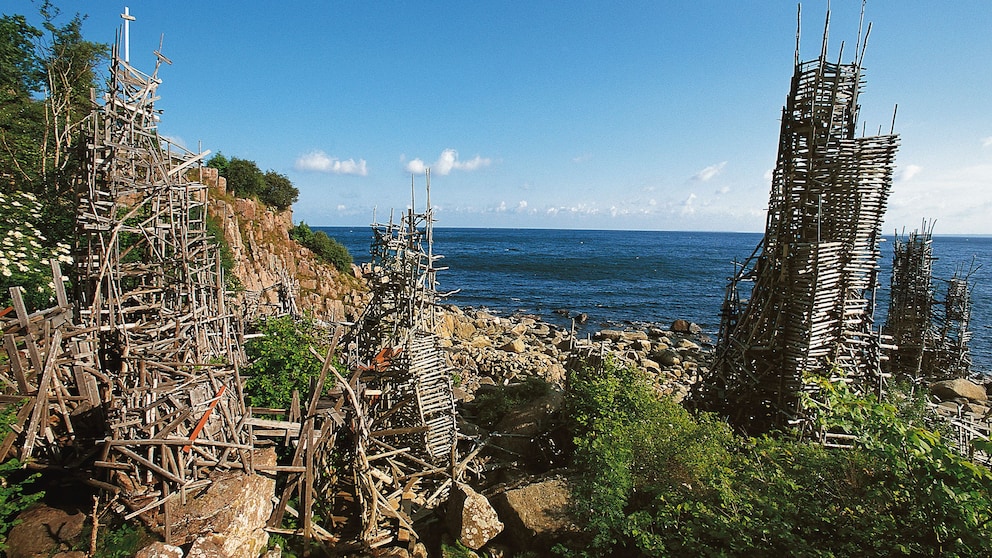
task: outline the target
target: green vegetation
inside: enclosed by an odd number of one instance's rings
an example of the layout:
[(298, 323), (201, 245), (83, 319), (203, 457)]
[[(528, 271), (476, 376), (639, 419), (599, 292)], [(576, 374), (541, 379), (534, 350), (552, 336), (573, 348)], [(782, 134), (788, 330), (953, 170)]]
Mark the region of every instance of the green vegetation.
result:
[[(252, 339), (246, 344), (245, 350), (251, 364), (242, 370), (247, 377), (244, 390), (249, 404), (256, 407), (290, 408), (293, 390), (299, 391), (301, 398), (306, 397), (312, 381), (318, 378), (323, 362), (308, 349), (313, 346), (321, 356), (326, 353), (327, 344), (318, 325), (311, 318), (304, 318), (298, 321), (288, 315), (276, 318), (270, 318), (261, 323), (258, 329), (263, 337)], [(325, 384), (325, 389), (333, 386), (333, 380), (329, 379)]]
[(587, 522), (583, 536), (557, 550), (567, 556), (854, 556), (965, 556), (992, 555), (992, 474), (957, 455), (936, 433), (924, 427), (911, 399), (897, 398), (901, 403), (867, 401), (841, 387), (821, 382), (826, 402), (820, 406), (820, 425), (860, 435), (858, 445), (852, 450), (832, 450), (783, 438), (742, 439), (734, 435), (725, 423), (709, 415), (695, 417), (670, 400), (657, 397), (648, 381), (635, 371), (607, 364), (602, 372), (588, 367), (572, 375), (565, 405), (575, 431), (575, 512)]
[(95, 70), (106, 58), (108, 46), (83, 40), (81, 31), (84, 18), (77, 14), (65, 24), (58, 24), (59, 10), (47, 1), (41, 4), (42, 30), (31, 26), (21, 14), (0, 16), (0, 191), (0, 207), (5, 208), (0, 218), (0, 308), (10, 304), (8, 287), (21, 286), (30, 311), (48, 306), (54, 296), (49, 262), (53, 258), (67, 264), (73, 236), (75, 201), (73, 197), (73, 180), (80, 165), (79, 137), (83, 120), (90, 112), (90, 89), (100, 89)]
[(304, 221), (289, 231), (290, 238), (309, 249), (323, 262), (331, 264), (340, 272), (350, 274), (353, 261), (352, 257), (346, 248), (335, 240), (331, 238), (323, 231), (313, 231)]
[[(44, 494), (40, 492), (29, 492), (33, 482), (38, 478), (39, 474), (25, 475), (22, 470), (20, 462), (16, 459), (12, 459), (0, 464), (0, 551), (5, 550), (6, 537), (12, 527), (17, 523), (16, 516), (35, 502), (42, 498)], [(14, 421), (19, 405), (9, 405), (0, 412), (0, 440), (4, 439), (11, 431), (10, 427)]]
[(233, 157), (229, 159), (220, 152), (207, 161), (207, 167), (215, 168), (227, 181), (226, 189), (236, 196), (244, 198), (254, 198), (267, 205), (281, 211), (287, 209), (298, 200), (299, 191), (292, 183), (287, 176), (270, 170), (263, 173), (254, 161), (246, 160)]
[[(126, 558), (135, 556), (139, 550), (161, 539), (148, 530), (139, 522), (126, 522), (119, 516), (114, 516), (113, 520), (109, 525), (102, 522), (97, 532), (96, 551), (93, 555), (103, 558)], [(75, 550), (84, 552), (89, 550), (90, 538), (92, 531), (92, 526), (89, 520), (78, 538)]]
[(550, 393), (552, 388), (545, 380), (535, 377), (528, 377), (524, 382), (502, 386), (495, 386), (491, 389), (479, 392), (472, 405), (477, 409), (477, 423), (484, 428), (491, 429), (509, 411), (519, 406), (536, 400)]

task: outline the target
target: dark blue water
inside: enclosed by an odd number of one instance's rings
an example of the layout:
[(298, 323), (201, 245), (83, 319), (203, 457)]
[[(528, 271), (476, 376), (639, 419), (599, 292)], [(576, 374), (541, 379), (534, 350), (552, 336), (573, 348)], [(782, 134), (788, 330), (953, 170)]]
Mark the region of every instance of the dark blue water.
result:
[[(434, 252), (444, 256), (439, 265), (449, 268), (438, 273), (439, 291), (460, 290), (447, 300), (461, 307), (485, 307), (502, 316), (517, 313), (535, 314), (550, 322), (568, 326), (571, 321), (554, 310), (566, 310), (572, 315), (586, 313), (590, 321), (578, 331), (647, 323), (669, 324), (677, 318), (698, 323), (706, 332), (715, 333), (719, 329), (720, 311), (727, 280), (734, 270), (733, 260), (743, 261), (751, 254), (761, 237), (758, 233), (681, 232), (436, 228)], [(934, 276), (938, 299), (947, 286), (938, 279), (949, 279), (957, 268), (992, 261), (992, 237), (937, 236), (934, 240)], [(992, 371), (992, 270), (981, 266), (972, 276), (973, 302), (971, 351), (975, 370)], [(368, 262), (371, 228), (317, 227), (346, 246), (357, 263)], [(882, 254), (877, 324), (883, 322), (888, 294), (892, 244), (891, 239), (882, 244)]]

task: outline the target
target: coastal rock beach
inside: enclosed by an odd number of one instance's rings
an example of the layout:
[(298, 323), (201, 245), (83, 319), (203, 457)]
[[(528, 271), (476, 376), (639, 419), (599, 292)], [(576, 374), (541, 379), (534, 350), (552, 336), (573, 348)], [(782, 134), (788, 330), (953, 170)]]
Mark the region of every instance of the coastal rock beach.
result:
[(539, 378), (558, 388), (564, 387), (566, 366), (571, 359), (590, 354), (610, 355), (619, 363), (636, 367), (650, 376), (660, 394), (681, 400), (709, 365), (713, 350), (712, 340), (696, 325), (684, 320), (677, 320), (669, 327), (656, 324), (630, 330), (606, 329), (581, 337), (564, 328), (542, 321), (539, 316), (529, 315), (498, 316), (484, 309), (462, 308), (447, 306), (439, 322), (438, 331), (455, 371), (456, 395), (463, 400), (470, 400), (483, 385), (506, 385), (530, 378)]

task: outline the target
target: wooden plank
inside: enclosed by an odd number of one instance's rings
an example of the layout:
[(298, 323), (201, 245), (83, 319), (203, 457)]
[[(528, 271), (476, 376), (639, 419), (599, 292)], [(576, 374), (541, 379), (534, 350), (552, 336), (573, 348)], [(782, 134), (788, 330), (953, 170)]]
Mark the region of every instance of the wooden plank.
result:
[(44, 366), (39, 385), (35, 404), (32, 410), (31, 418), (25, 433), (25, 440), (21, 455), (21, 462), (27, 462), (30, 458), (34, 448), (38, 429), (41, 423), (42, 417), (48, 409), (48, 398), (47, 394), (54, 370), (54, 363), (62, 341), (62, 334), (61, 330), (56, 330), (50, 343), (48, 357)]
[(14, 375), (17, 382), (19, 393), (23, 395), (27, 395), (33, 391), (33, 387), (28, 383), (20, 354), (16, 346), (15, 336), (7, 333), (4, 337), (4, 346), (10, 362), (11, 370)]

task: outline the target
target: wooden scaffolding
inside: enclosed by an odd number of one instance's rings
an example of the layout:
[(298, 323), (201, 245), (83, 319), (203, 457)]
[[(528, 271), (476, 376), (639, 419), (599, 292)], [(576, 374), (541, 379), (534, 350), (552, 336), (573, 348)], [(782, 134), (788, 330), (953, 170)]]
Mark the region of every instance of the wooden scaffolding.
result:
[(372, 298), (358, 322), (344, 340), (347, 352), (347, 367), (352, 373), (350, 380), (336, 386), (349, 394), (346, 407), (350, 432), (351, 475), (337, 474), (338, 494), (352, 494), (345, 499), (355, 503), (362, 521), (357, 539), (370, 548), (416, 541), (415, 523), (433, 514), (438, 504), (445, 500), (452, 482), (466, 466), (456, 462), (457, 429), (450, 367), (435, 331), (438, 301), (442, 296), (436, 289), (436, 263), (441, 257), (433, 253), (433, 209), (430, 202), (429, 170), (427, 176), (427, 208), (422, 214), (415, 211), (413, 202), (397, 224), (391, 217), (387, 224), (373, 223), (370, 272), (366, 278)]
[[(765, 234), (752, 256), (737, 269), (727, 290), (715, 362), (710, 375), (698, 384), (693, 399), (700, 407), (726, 414), (739, 429), (760, 433), (801, 417), (799, 393), (805, 388), (803, 373), (831, 374), (839, 369), (852, 379), (878, 378), (879, 359), (878, 336), (872, 329), (880, 228), (891, 184), (898, 137), (892, 134), (855, 138), (862, 78), (863, 43), (859, 36), (854, 63), (830, 62), (827, 58), (827, 33), (825, 29), (819, 58), (800, 63), (797, 33), (796, 63), (789, 97), (783, 110), (777, 162), (773, 176)], [(739, 293), (745, 281), (754, 281), (746, 305)]]
[(887, 373), (907, 378), (915, 382), (932, 382), (952, 378), (964, 378), (971, 374), (971, 360), (968, 346), (971, 336), (969, 326), (971, 311), (971, 277), (976, 269), (974, 265), (967, 271), (960, 265), (947, 283), (944, 300), (937, 299), (933, 282), (933, 224), (924, 222), (922, 231), (913, 231), (905, 237), (895, 234), (891, 286), (891, 298), (883, 332), (893, 339), (894, 346), (884, 367)]
[(913, 379), (922, 378), (925, 365), (925, 354), (933, 345), (932, 313), (935, 301), (932, 279), (933, 256), (932, 225), (924, 222), (922, 231), (913, 231), (906, 236), (895, 234), (893, 246), (893, 260), (890, 287), (890, 301), (886, 320), (882, 332), (891, 337), (895, 346), (883, 366), (887, 373), (908, 377)]
[(61, 269), (52, 263), (59, 303), (54, 308), (30, 314), (18, 307), (15, 318), (2, 323), (10, 370), (1, 371), (18, 389), (4, 400), (27, 398), (23, 416), (0, 456), (6, 458), (11, 447), (20, 448), (17, 457), (33, 466), (67, 467), (90, 472), (91, 481), (111, 491), (136, 514), (168, 509), (164, 504), (210, 482), (209, 474), (217, 468), (251, 468), (251, 439), (244, 425), (245, 411), (238, 367), (244, 358), (239, 341), (239, 323), (228, 309), (220, 257), (206, 230), (207, 187), (195, 180), (197, 167), (209, 152), (192, 153), (157, 134), (159, 112), (155, 110), (158, 68), (169, 60), (158, 51), (155, 71), (145, 75), (121, 57), (119, 40), (112, 51), (109, 87), (102, 104), (95, 103), (83, 134), (86, 157), (78, 190), (77, 235), (72, 274), (75, 295), (71, 305), (62, 288)]

